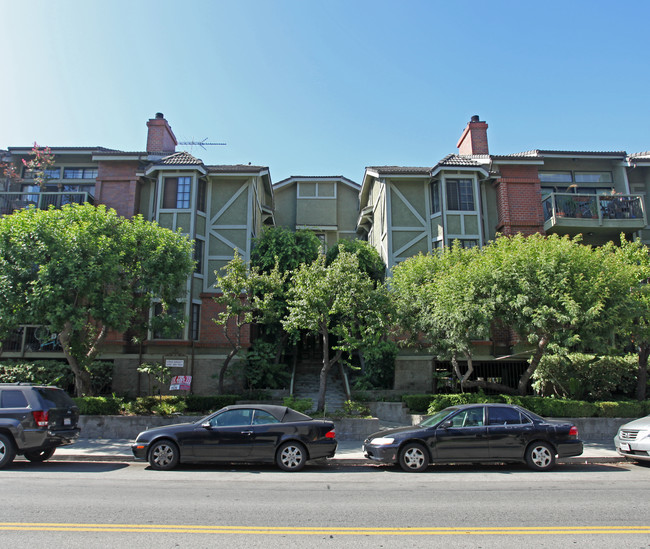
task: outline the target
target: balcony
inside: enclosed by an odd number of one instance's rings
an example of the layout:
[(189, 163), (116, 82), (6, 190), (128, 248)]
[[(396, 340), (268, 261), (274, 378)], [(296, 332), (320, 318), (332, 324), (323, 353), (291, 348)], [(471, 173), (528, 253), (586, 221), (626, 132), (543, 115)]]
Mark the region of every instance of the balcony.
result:
[(3, 356), (10, 358), (21, 357), (31, 353), (52, 353), (58, 357), (62, 356), (62, 349), (58, 340), (58, 334), (50, 332), (46, 326), (29, 325), (19, 327), (5, 339), (0, 341), (0, 346)]
[(561, 193), (551, 193), (543, 197), (542, 202), (544, 217), (544, 228), (547, 233), (555, 233), (575, 235), (579, 233), (608, 234), (616, 235), (622, 232), (627, 233), (634, 232), (645, 228), (647, 224), (646, 214), (642, 197), (637, 195), (604, 195)]
[(68, 191), (60, 192), (35, 192), (0, 192), (0, 215), (11, 215), (14, 211), (26, 208), (31, 206), (40, 209), (47, 209), (51, 206), (58, 208), (66, 204), (71, 204), (94, 203), (94, 198), (90, 193), (84, 192), (72, 192)]

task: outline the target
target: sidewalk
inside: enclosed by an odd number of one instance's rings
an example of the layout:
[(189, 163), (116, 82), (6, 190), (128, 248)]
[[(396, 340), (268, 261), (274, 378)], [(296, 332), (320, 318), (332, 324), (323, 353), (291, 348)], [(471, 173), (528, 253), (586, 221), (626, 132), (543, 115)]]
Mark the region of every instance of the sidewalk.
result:
[[(135, 461), (131, 449), (132, 440), (124, 439), (80, 439), (74, 444), (57, 448), (52, 460), (85, 461), (123, 461), (130, 462)], [(599, 463), (621, 462), (626, 460), (617, 454), (612, 441), (584, 441), (584, 450), (582, 456), (560, 459), (560, 463), (586, 463), (590, 464)], [(340, 465), (366, 465), (373, 462), (363, 457), (362, 446), (362, 441), (340, 441), (334, 458), (330, 459), (329, 463)]]

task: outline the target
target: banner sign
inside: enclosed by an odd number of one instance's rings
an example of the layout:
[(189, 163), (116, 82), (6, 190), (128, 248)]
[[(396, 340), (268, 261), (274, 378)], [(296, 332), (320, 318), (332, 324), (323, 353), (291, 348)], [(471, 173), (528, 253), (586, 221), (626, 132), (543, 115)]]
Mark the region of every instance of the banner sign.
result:
[(183, 368), (184, 366), (184, 359), (166, 359), (165, 362), (165, 366), (169, 368), (176, 368), (178, 367)]
[(170, 391), (177, 390), (182, 390), (189, 391), (191, 386), (192, 376), (174, 376), (171, 381)]

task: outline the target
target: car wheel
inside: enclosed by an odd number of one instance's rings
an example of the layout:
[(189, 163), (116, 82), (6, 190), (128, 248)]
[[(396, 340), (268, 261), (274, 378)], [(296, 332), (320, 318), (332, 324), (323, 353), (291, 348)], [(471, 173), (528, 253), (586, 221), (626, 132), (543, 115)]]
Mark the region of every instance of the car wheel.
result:
[(402, 469), (407, 472), (422, 472), (429, 466), (429, 457), (426, 449), (422, 444), (416, 443), (408, 443), (400, 450), (399, 457), (399, 464)]
[(276, 463), (279, 468), (285, 471), (295, 472), (304, 468), (307, 460), (307, 455), (305, 447), (301, 443), (295, 442), (286, 442), (279, 447), (276, 456)]
[(157, 470), (169, 470), (174, 468), (178, 464), (180, 455), (179, 450), (176, 444), (168, 440), (161, 440), (153, 444), (149, 452), (149, 456), (148, 460), (151, 467)]
[(531, 444), (526, 451), (526, 462), (529, 467), (530, 468), (537, 471), (544, 471), (552, 469), (555, 464), (555, 452), (551, 445), (545, 442), (538, 441)]
[(24, 455), (25, 458), (32, 462), (42, 462), (51, 458), (55, 452), (56, 448), (55, 447), (51, 447), (40, 450), (30, 451), (25, 452)]
[(0, 434), (0, 469), (13, 462), (16, 454), (16, 450), (15, 446), (13, 442), (7, 435)]

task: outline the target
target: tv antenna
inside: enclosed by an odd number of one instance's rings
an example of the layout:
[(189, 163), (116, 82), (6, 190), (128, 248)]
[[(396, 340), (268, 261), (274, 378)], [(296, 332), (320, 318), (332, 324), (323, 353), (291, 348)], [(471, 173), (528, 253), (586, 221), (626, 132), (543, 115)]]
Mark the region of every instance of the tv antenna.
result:
[(190, 141), (178, 142), (178, 145), (188, 145), (192, 147), (194, 146), (198, 146), (205, 150), (207, 146), (225, 146), (227, 143), (207, 142), (208, 138), (207, 137), (202, 140), (198, 141), (194, 140), (194, 139)]

